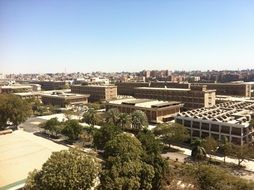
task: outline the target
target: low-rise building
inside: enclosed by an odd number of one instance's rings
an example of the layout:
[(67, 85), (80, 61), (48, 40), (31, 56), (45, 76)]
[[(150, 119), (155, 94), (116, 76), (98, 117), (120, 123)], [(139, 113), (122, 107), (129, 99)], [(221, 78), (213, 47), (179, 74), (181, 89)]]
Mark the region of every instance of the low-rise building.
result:
[(15, 93), (28, 92), (32, 92), (32, 86), (26, 85), (12, 85), (10, 86), (0, 86), (0, 93), (7, 93), (7, 94), (11, 93)]
[(73, 93), (84, 94), (88, 94), (90, 95), (89, 100), (92, 101), (106, 101), (114, 99), (118, 98), (117, 97), (117, 88), (116, 86), (112, 86), (94, 85), (72, 85), (71, 88), (71, 92)]
[(106, 110), (108, 110), (112, 108), (117, 108), (120, 112), (124, 113), (128, 113), (128, 114), (136, 110), (139, 110), (144, 112), (147, 116), (149, 122), (152, 123), (160, 123), (165, 122), (169, 120), (172, 120), (176, 114), (180, 112), (180, 108), (183, 106), (180, 102), (172, 101), (171, 102), (167, 101), (161, 101), (149, 99), (141, 99), (129, 98), (127, 99), (123, 99), (110, 101), (106, 103)]
[(44, 90), (60, 90), (64, 89), (69, 88), (69, 83), (66, 81), (44, 81), (36, 80), (32, 80), (30, 81), (18, 81), (21, 83), (28, 83), (29, 85), (32, 84), (37, 84), (41, 85), (41, 89)]
[(253, 142), (254, 132), (254, 128), (250, 125), (250, 121), (253, 117), (254, 105), (254, 101), (232, 101), (219, 104), (211, 108), (201, 108), (180, 113), (175, 117), (175, 122), (184, 125), (188, 130), (190, 132), (191, 138), (196, 137), (205, 138), (211, 136), (217, 140), (221, 140), (226, 137), (230, 142), (241, 145), (248, 143)]
[(214, 90), (207, 90), (205, 85), (201, 85), (203, 86), (193, 86), (192, 85), (190, 89), (174, 88), (160, 88), (142, 87), (138, 87), (134, 89), (134, 97), (137, 98), (145, 98), (162, 100), (167, 101), (178, 101), (184, 103), (184, 108), (188, 110), (189, 109), (193, 109), (203, 107), (211, 107), (215, 105), (215, 96), (216, 91)]
[(30, 99), (34, 98), (35, 99), (39, 99), (40, 101), (41, 97), (41, 93), (39, 92), (23, 92), (19, 93), (14, 93), (14, 94), (23, 99)]
[(66, 93), (60, 91), (56, 91), (49, 94), (43, 93), (41, 95), (42, 102), (47, 105), (51, 105), (63, 107), (76, 106), (83, 106), (83, 105), (88, 103), (88, 99), (89, 95), (80, 94)]
[(117, 89), (118, 94), (121, 95), (128, 95), (133, 96), (134, 94), (134, 89), (137, 87), (147, 87), (164, 88), (178, 88), (189, 89), (191, 84), (189, 83), (183, 83), (165, 82), (118, 82), (120, 83), (116, 83)]
[(41, 85), (39, 84), (30, 84), (31, 87), (32, 85), (32, 90), (35, 91), (41, 91)]
[[(240, 96), (251, 97), (251, 84), (245, 83), (198, 83), (201, 85), (207, 85), (207, 89), (215, 89), (217, 95), (225, 95), (236, 96)], [(195, 83), (194, 84), (195, 86)]]

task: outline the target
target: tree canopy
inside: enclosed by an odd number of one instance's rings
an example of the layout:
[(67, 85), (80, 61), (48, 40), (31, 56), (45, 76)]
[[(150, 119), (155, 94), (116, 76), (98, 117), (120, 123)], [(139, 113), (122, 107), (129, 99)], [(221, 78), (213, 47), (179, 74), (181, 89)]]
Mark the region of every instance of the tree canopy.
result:
[(51, 134), (56, 136), (62, 132), (63, 127), (61, 123), (61, 122), (58, 121), (57, 118), (51, 118), (51, 119), (47, 121), (44, 123), (43, 123), (42, 127), (46, 130), (50, 132)]
[(238, 161), (238, 166), (240, 166), (242, 162), (243, 162), (247, 159), (251, 159), (252, 158), (254, 154), (253, 153), (253, 147), (251, 147), (247, 144), (242, 145), (238, 145), (232, 144), (231, 147), (232, 145), (231, 153), (230, 151), (231, 156), (235, 157)]
[(161, 141), (159, 139), (155, 138), (155, 136), (150, 130), (144, 129), (144, 130), (139, 132), (137, 136), (141, 143), (144, 151), (142, 158), (144, 162), (153, 166), (155, 174), (153, 179), (152, 182), (152, 189), (157, 190), (155, 189), (160, 189), (162, 188), (162, 184), (165, 178), (167, 178), (169, 171), (168, 163), (161, 157), (161, 151), (163, 146)]
[(131, 118), (132, 128), (135, 130), (140, 130), (147, 127), (148, 125), (148, 120), (146, 115), (143, 111), (137, 110), (131, 113)]
[(219, 145), (217, 141), (212, 137), (209, 137), (205, 138), (205, 139), (201, 141), (201, 146), (205, 149), (206, 153), (210, 155), (210, 159), (213, 153), (214, 154), (215, 154), (217, 150), (220, 147), (218, 147)]
[(143, 150), (141, 144), (137, 138), (129, 134), (121, 133), (111, 140), (106, 144), (105, 149), (104, 155), (105, 161), (103, 164), (103, 168), (102, 173), (100, 178), (101, 182), (101, 189), (112, 189), (112, 188), (121, 190), (122, 189), (148, 189), (148, 190), (152, 188), (152, 181), (154, 177), (154, 170), (153, 166), (146, 163), (142, 161)]
[(193, 149), (192, 147), (191, 157), (195, 160), (205, 160), (206, 158), (206, 152), (205, 148), (201, 146), (202, 140), (198, 138), (196, 138), (192, 143)]
[(101, 119), (97, 113), (97, 111), (95, 109), (91, 108), (89, 109), (88, 110), (88, 111), (84, 113), (83, 117), (83, 121), (90, 125), (94, 126), (95, 125), (99, 123)]
[(106, 113), (106, 122), (109, 124), (113, 125), (117, 125), (118, 123), (120, 113), (118, 109), (116, 108), (111, 108), (113, 109), (109, 109)]
[(73, 149), (68, 150), (63, 150), (59, 152), (53, 152), (49, 159), (44, 163), (41, 170), (32, 172), (27, 179), (25, 189), (34, 190), (45, 190), (49, 189), (51, 190), (70, 189), (68, 190), (85, 189), (83, 190), (89, 189), (95, 185), (95, 180), (99, 173), (100, 167), (95, 158), (87, 155), (83, 152), (79, 150)]
[(159, 137), (164, 143), (169, 145), (173, 143), (180, 143), (185, 141), (189, 138), (189, 134), (186, 128), (182, 125), (175, 123), (164, 123), (166, 124), (161, 124), (156, 127), (153, 131), (156, 136), (160, 136)]
[(22, 100), (21, 98), (11, 94), (0, 94), (0, 128), (4, 129), (7, 125), (9, 121), (10, 122), (15, 126), (19, 126), (18, 125), (26, 120), (32, 113), (32, 108), (31, 104), (27, 101), (26, 100)]
[(213, 165), (207, 164), (201, 163), (203, 164), (186, 164), (182, 166), (180, 170), (177, 171), (178, 175), (181, 179), (182, 177), (186, 177), (190, 179), (190, 183), (194, 184), (196, 186), (195, 189), (202, 190), (221, 190), (219, 189), (228, 190), (250, 190), (254, 189), (254, 183), (240, 178), (235, 176), (234, 176), (224, 169), (221, 168)]
[(68, 120), (64, 123), (64, 127), (62, 133), (70, 139), (71, 141), (76, 140), (77, 140), (79, 136), (82, 132), (83, 127), (81, 126), (77, 120)]
[(131, 119), (130, 115), (129, 115), (126, 113), (120, 113), (118, 117), (117, 124), (117, 126), (121, 128), (123, 130), (132, 128), (131, 127)]
[(112, 125), (104, 125), (99, 129), (94, 129), (93, 134), (93, 140), (94, 146), (98, 149), (104, 149), (104, 147), (108, 141), (112, 140), (113, 138), (121, 132), (121, 129), (119, 127)]

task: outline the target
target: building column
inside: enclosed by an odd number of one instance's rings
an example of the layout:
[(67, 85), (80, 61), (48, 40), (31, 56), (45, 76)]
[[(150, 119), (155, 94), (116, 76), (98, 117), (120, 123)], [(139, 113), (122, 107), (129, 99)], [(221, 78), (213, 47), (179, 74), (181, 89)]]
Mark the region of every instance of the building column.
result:
[(202, 130), (201, 129), (201, 122), (199, 122), (199, 127), (200, 135), (199, 135), (201, 139)]
[(229, 141), (231, 144), (232, 140), (232, 126), (230, 126), (230, 136)]
[(209, 137), (211, 137), (211, 123), (209, 123)]
[(219, 125), (219, 140), (221, 140), (221, 125)]

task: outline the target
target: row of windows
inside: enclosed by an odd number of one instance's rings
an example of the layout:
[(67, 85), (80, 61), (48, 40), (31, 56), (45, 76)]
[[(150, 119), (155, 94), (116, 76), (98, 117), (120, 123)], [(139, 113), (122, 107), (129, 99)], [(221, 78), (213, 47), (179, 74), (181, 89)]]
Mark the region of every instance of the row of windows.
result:
[[(184, 124), (183, 121), (180, 119), (176, 119), (176, 122), (190, 128), (205, 130), (209, 130), (220, 133), (225, 133), (230, 134), (230, 126), (223, 125), (220, 127), (219, 125), (215, 124), (208, 125), (210, 124), (208, 123), (203, 123), (205, 122), (200, 123), (200, 122), (193, 121), (191, 125), (191, 121), (187, 120), (184, 120)], [(231, 134), (234, 135), (241, 135), (241, 128), (235, 127), (231, 127)], [(247, 129), (245, 128), (244, 127), (243, 131), (246, 135), (247, 132)]]

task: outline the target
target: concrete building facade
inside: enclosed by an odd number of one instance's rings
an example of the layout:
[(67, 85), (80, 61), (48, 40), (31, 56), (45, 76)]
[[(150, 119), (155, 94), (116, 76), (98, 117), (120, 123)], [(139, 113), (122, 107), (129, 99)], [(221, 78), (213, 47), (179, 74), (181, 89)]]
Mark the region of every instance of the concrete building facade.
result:
[(120, 112), (125, 113), (130, 113), (137, 110), (143, 111), (147, 116), (149, 122), (152, 123), (160, 123), (165, 122), (171, 119), (172, 120), (176, 114), (180, 112), (180, 107), (181, 109), (182, 105), (180, 102), (174, 102), (162, 101), (147, 99), (138, 99), (130, 98), (128, 99), (122, 99), (118, 100), (110, 101), (106, 103), (106, 110), (108, 110), (112, 108), (117, 108)]
[(115, 86), (108, 86), (90, 85), (72, 85), (71, 88), (71, 92), (73, 93), (84, 94), (88, 94), (90, 95), (89, 100), (92, 101), (106, 101), (114, 99), (118, 98), (117, 97), (117, 87)]
[(41, 85), (41, 89), (46, 90), (59, 90), (64, 89), (69, 86), (68, 82), (64, 81), (29, 81), (29, 83), (34, 84), (39, 84)]
[[(236, 96), (240, 96), (251, 97), (251, 84), (243, 83), (198, 83), (201, 85), (207, 85), (207, 89), (215, 89), (217, 95), (225, 95)], [(195, 83), (194, 84), (195, 86)]]
[(88, 103), (88, 99), (89, 95), (85, 95), (68, 93), (61, 92), (57, 91), (59, 92), (54, 92), (50, 94), (41, 94), (41, 99), (43, 103), (43, 104), (48, 105), (59, 106), (63, 108), (65, 107), (72, 106), (82, 106)]
[(186, 110), (199, 108), (202, 107), (211, 107), (215, 105), (215, 99), (216, 91), (214, 90), (208, 90), (207, 91), (206, 86), (193, 86), (189, 89), (171, 88), (159, 88), (143, 87), (139, 87), (134, 89), (134, 97), (137, 98), (145, 98), (162, 100), (167, 101), (178, 101), (183, 103)]
[(203, 108), (192, 110), (185, 112), (179, 113), (175, 118), (176, 123), (184, 125), (188, 130), (190, 132), (191, 138), (195, 137), (204, 138), (213, 136), (212, 137), (217, 140), (221, 140), (226, 137), (229, 141), (235, 144), (242, 145), (248, 143), (253, 142), (254, 138), (254, 128), (250, 125), (250, 121), (253, 116), (254, 106), (254, 101), (250, 102), (230, 102), (218, 104), (212, 108)]
[(28, 92), (32, 92), (32, 86), (26, 85), (13, 85), (11, 86), (0, 86), (0, 93), (5, 93), (9, 94), (10, 93), (15, 93)]
[(167, 87), (168, 88), (183, 88), (185, 89), (190, 88), (190, 83), (182, 83), (164, 82), (119, 82), (121, 83), (116, 83), (117, 89), (119, 95), (126, 95), (133, 96), (134, 94), (134, 88), (139, 87), (150, 87), (163, 88)]

